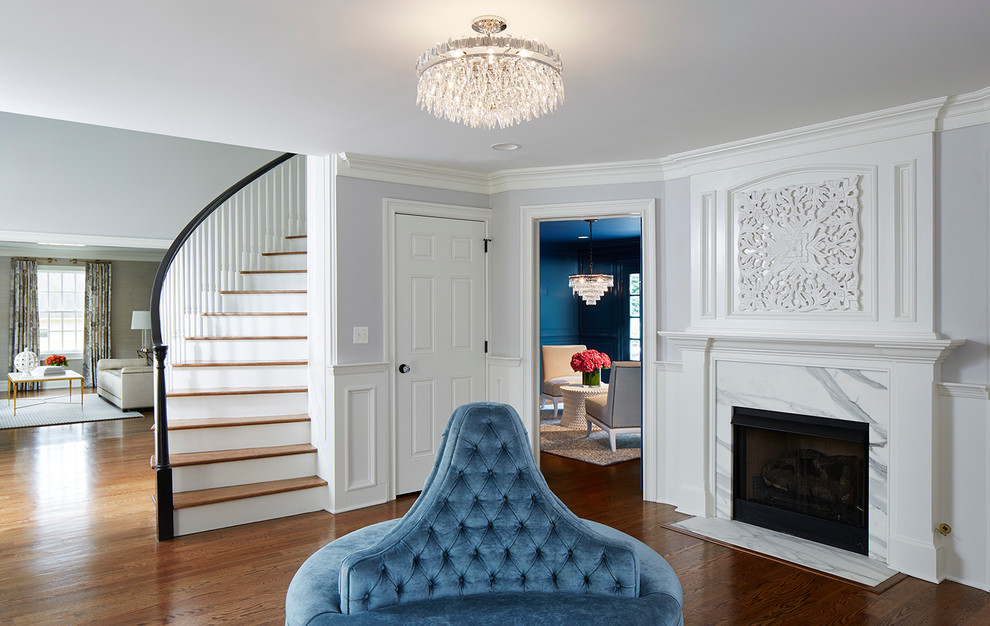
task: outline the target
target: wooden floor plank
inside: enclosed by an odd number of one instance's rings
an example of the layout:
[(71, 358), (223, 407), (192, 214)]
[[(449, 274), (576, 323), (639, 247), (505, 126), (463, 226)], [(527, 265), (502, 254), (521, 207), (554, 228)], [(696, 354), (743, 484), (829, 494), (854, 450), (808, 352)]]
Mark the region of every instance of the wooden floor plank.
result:
[[(153, 446), (152, 419), (137, 419), (0, 431), (0, 622), (31, 624), (109, 623), (116, 624), (284, 624), (284, 595), (294, 572), (307, 557), (328, 542), (363, 526), (403, 515), (415, 500), (412, 495), (381, 505), (335, 515), (319, 512), (186, 536), (160, 543), (155, 540), (154, 475), (147, 465)], [(668, 505), (643, 502), (637, 460), (605, 468), (544, 454), (541, 466), (551, 488), (579, 516), (609, 524), (642, 540), (667, 557), (685, 588), (685, 624), (990, 624), (990, 594), (951, 582), (936, 585), (910, 578), (880, 594), (670, 531), (659, 526), (685, 518)]]

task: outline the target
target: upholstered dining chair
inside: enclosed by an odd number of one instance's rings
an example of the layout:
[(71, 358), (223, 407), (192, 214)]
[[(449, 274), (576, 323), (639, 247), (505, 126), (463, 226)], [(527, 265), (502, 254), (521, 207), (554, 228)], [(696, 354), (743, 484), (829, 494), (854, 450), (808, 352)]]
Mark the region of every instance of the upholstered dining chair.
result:
[(581, 374), (576, 372), (571, 368), (570, 361), (573, 354), (586, 350), (586, 345), (542, 345), (541, 351), (543, 374), (540, 395), (541, 401), (546, 400), (553, 403), (555, 416), (559, 408), (558, 403), (562, 404), (563, 399), (560, 387), (564, 385), (580, 384), (582, 379)]
[(585, 407), (588, 423), (588, 437), (592, 431), (592, 425), (597, 425), (608, 433), (612, 452), (616, 451), (616, 434), (620, 432), (641, 432), (642, 412), (642, 392), (641, 365), (638, 361), (612, 362), (610, 382), (607, 395), (593, 396), (585, 400)]

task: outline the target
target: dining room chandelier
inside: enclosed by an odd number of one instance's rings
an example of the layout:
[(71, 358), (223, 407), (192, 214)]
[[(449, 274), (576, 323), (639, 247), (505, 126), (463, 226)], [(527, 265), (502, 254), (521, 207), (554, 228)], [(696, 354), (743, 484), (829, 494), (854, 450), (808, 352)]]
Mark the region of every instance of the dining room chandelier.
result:
[(435, 116), (476, 128), (504, 128), (554, 112), (564, 101), (561, 57), (549, 46), (536, 40), (497, 34), (506, 29), (507, 23), (501, 16), (485, 15), (473, 19), (472, 28), (481, 35), (451, 39), (444, 43), (438, 43), (423, 54), (417, 64), (417, 104)]
[(593, 224), (597, 219), (586, 219), (589, 225), (589, 272), (585, 274), (578, 274), (569, 276), (569, 285), (572, 289), (574, 294), (580, 296), (587, 305), (596, 305), (598, 301), (614, 283), (613, 276), (606, 274), (595, 274), (593, 270)]

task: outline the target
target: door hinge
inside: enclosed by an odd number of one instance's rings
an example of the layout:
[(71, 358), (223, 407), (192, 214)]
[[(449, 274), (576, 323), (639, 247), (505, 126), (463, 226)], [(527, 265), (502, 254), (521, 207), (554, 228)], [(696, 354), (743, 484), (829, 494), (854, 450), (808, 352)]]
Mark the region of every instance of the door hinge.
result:
[(487, 339), (484, 343), (484, 353), (488, 354), (488, 342)]
[(489, 238), (485, 238), (483, 239), (484, 243), (484, 252), (487, 253), (489, 252), (489, 243), (493, 240)]

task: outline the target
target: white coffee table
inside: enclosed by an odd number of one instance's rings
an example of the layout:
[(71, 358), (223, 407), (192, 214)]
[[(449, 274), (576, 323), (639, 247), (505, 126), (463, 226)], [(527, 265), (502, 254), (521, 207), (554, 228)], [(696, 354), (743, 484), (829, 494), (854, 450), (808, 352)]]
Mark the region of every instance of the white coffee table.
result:
[(563, 407), (560, 425), (569, 428), (587, 428), (587, 416), (585, 408), (585, 402), (586, 398), (598, 395), (607, 394), (608, 384), (602, 383), (601, 385), (588, 387), (581, 385), (564, 385), (560, 387), (563, 400)]
[(46, 376), (36, 375), (30, 372), (26, 373), (16, 372), (7, 374), (7, 400), (9, 405), (11, 398), (13, 394), (13, 414), (16, 415), (17, 405), (17, 397), (18, 385), (25, 383), (60, 381), (64, 380), (69, 382), (69, 404), (72, 400), (72, 381), (79, 380), (79, 398), (80, 408), (83, 409), (83, 376), (80, 374), (71, 370), (66, 370), (63, 374), (59, 375)]

